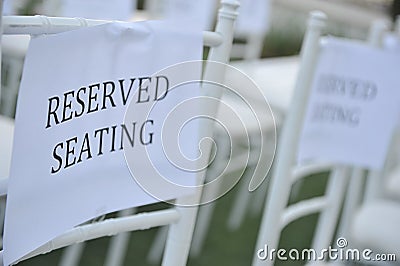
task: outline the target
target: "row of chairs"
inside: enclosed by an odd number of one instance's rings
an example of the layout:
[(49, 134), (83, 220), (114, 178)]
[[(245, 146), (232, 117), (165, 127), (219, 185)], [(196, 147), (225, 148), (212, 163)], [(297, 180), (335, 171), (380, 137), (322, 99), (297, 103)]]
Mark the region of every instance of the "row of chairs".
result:
[[(230, 56), (235, 58), (254, 59), (254, 54), (260, 55), (262, 51), (262, 46), (260, 45), (265, 36), (266, 32), (263, 28), (261, 32), (251, 32), (257, 36), (249, 35), (245, 32), (242, 32), (239, 36), (241, 40), (248, 39), (245, 45), (241, 43), (237, 44), (233, 43), (233, 50)], [(160, 5), (163, 4), (159, 1), (145, 1), (146, 7), (144, 8), (150, 12), (146, 16), (158, 18), (164, 14), (160, 11)], [(19, 37), (24, 39), (19, 43), (27, 44), (29, 40), (29, 36), (12, 36), (11, 42), (7, 40), (6, 44), (11, 44), (4, 48), (14, 51), (15, 47), (13, 44), (15, 41), (14, 37)], [(193, 246), (197, 247), (202, 246), (202, 236), (206, 235), (207, 229), (200, 230), (196, 229), (195, 237), (195, 241), (200, 243)], [(6, 84), (3, 88), (11, 98), (16, 98), (16, 90), (11, 89), (16, 87), (15, 84)], [(206, 219), (211, 216), (204, 213), (204, 209), (207, 207), (202, 208), (199, 219), (202, 220)], [(199, 222), (199, 228), (208, 226), (208, 222)], [(1, 106), (13, 113), (13, 105), (11, 104), (10, 109), (4, 104)], [(73, 255), (68, 255), (66, 260), (76, 260), (78, 258), (72, 259)], [(263, 7), (266, 9), (270, 2), (263, 2)], [(241, 105), (236, 102), (231, 102), (231, 100), (227, 99), (230, 104)], [(249, 3), (245, 3), (243, 8), (250, 8)], [(240, 138), (235, 138), (234, 142), (241, 142)], [(256, 143), (251, 144), (257, 147), (257, 138), (255, 138)], [(77, 251), (73, 253), (69, 252), (65, 254), (78, 254)], [(12, 73), (18, 73), (23, 70), (17, 70)], [(161, 255), (161, 251), (157, 254), (158, 259)], [(269, 121), (267, 127), (270, 129), (271, 125)], [(19, 78), (10, 79), (16, 82)], [(18, 58), (16, 59), (22, 61), (24, 58)], [(25, 52), (19, 53), (22, 57)], [(12, 101), (6, 101), (10, 105)], [(79, 250), (77, 247), (75, 247), (72, 249)], [(235, 160), (240, 161), (240, 157)], [(241, 106), (235, 106), (235, 107), (242, 108)], [(219, 114), (219, 116), (223, 116), (223, 114)], [(237, 36), (236, 31), (234, 36)], [(221, 138), (219, 142), (223, 141)], [(166, 235), (164, 232), (164, 239)], [(269, 117), (268, 120), (272, 120)], [(262, 202), (260, 198), (259, 202)], [(83, 246), (81, 243), (81, 249)], [(195, 249), (199, 250), (201, 249), (197, 248)]]
[[(376, 213), (382, 213), (381, 217), (391, 214), (398, 214), (397, 205), (384, 203), (382, 208), (375, 204), (373, 210), (361, 209), (356, 218), (352, 217), (356, 212), (356, 203), (360, 196), (364, 171), (357, 169), (351, 170), (345, 166), (319, 165), (312, 166), (292, 172), (296, 153), (294, 149), (297, 145), (302, 118), (313, 72), (314, 64), (316, 60), (319, 42), (326, 18), (321, 13), (314, 13), (310, 20), (308, 31), (305, 37), (297, 83), (292, 99), (296, 99), (296, 104), (292, 104), (286, 115), (278, 151), (274, 173), (271, 181), (266, 208), (264, 212), (265, 217), (262, 224), (256, 249), (267, 244), (269, 248), (276, 247), (280, 230), (291, 221), (298, 217), (315, 211), (322, 210), (314, 244), (315, 249), (319, 250), (330, 245), (332, 241), (334, 230), (338, 220), (341, 203), (344, 197), (348, 180), (350, 180), (349, 191), (346, 196), (343, 224), (344, 232), (349, 231), (349, 224), (345, 225), (347, 221), (355, 221), (355, 229), (370, 228), (359, 223), (372, 220), (368, 215)], [(314, 172), (332, 170), (327, 192), (327, 197), (329, 201), (312, 199), (293, 208), (288, 208), (287, 212), (283, 214), (290, 192), (291, 184), (300, 177)], [(211, 54), (217, 57), (219, 61), (226, 61), (229, 51), (229, 39), (232, 33), (227, 33), (228, 38), (224, 40), (228, 47), (218, 46), (216, 53), (220, 55)], [(377, 249), (386, 246), (399, 250), (398, 238), (393, 237), (393, 242), (389, 242), (385, 236), (378, 233), (378, 237), (383, 237), (381, 242), (377, 244)], [(377, 179), (378, 173), (372, 173), (368, 178), (380, 184), (381, 180)], [(183, 265), (187, 256), (180, 256), (172, 255), (183, 259), (180, 263), (174, 262), (169, 265)], [(372, 40), (378, 42), (384, 29), (378, 29), (378, 34)], [(170, 234), (182, 230), (178, 226), (172, 226)], [(257, 256), (257, 252), (255, 252), (254, 264), (263, 263)], [(399, 221), (396, 215), (383, 221)], [(394, 236), (390, 226), (386, 226), (384, 230)], [(191, 220), (195, 217), (196, 207), (190, 213)], [(219, 26), (216, 31), (222, 33), (226, 31)], [(224, 18), (232, 24), (232, 17)], [(183, 234), (191, 234), (186, 229)], [(356, 235), (358, 230), (350, 230)], [(375, 235), (372, 239), (376, 241), (378, 239)], [(186, 213), (178, 208), (178, 212)], [(221, 17), (227, 13), (221, 12)], [(221, 53), (225, 59), (220, 59)], [(167, 248), (166, 254), (171, 254)], [(371, 190), (375, 187), (370, 184)], [(367, 236), (364, 231), (362, 236)], [(232, 9), (228, 12), (232, 14)], [(331, 206), (328, 202), (333, 202)], [(282, 214), (282, 218), (278, 214)]]

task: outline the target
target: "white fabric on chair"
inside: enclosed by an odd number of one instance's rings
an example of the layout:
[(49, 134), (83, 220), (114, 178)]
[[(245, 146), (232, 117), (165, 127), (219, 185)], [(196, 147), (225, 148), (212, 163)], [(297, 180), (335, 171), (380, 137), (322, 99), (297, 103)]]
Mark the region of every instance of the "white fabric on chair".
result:
[[(158, 22), (141, 22), (130, 24), (125, 23), (105, 24), (52, 35), (33, 38), (25, 60), (24, 72), (20, 89), (16, 122), (15, 141), (7, 199), (7, 208), (4, 239), (5, 263), (12, 262), (69, 229), (88, 220), (113, 211), (156, 202), (157, 200), (146, 193), (132, 178), (131, 173), (125, 163), (121, 137), (121, 148), (113, 148), (122, 122), (126, 124), (128, 129), (133, 127), (123, 120), (126, 113), (126, 107), (123, 98), (129, 101), (134, 97), (133, 90), (129, 99), (126, 80), (144, 77), (149, 76), (161, 69), (177, 63), (201, 58), (202, 42), (201, 32), (178, 31)], [(94, 145), (97, 130), (117, 125), (114, 141), (104, 133), (97, 150)], [(162, 47), (186, 47), (185, 53), (166, 53), (160, 48), (156, 53), (154, 44), (162, 44)], [(104, 95), (110, 92), (110, 83), (113, 87), (113, 96), (107, 104), (104, 97), (101, 108), (99, 88), (104, 88)], [(154, 119), (154, 125), (146, 130), (159, 131), (158, 122), (163, 119), (159, 116), (163, 111), (147, 119)], [(32, 231), (28, 218), (33, 219), (39, 224), (52, 224)], [(157, 165), (168, 176), (183, 176), (178, 174), (173, 174), (162, 163)], [(141, 125), (146, 119), (138, 116), (128, 122)], [(155, 106), (160, 107), (171, 100), (180, 98), (173, 95)], [(62, 112), (59, 108), (62, 95), (67, 102)], [(153, 102), (144, 100), (136, 105), (142, 107)], [(82, 105), (76, 105), (74, 95), (80, 98)], [(147, 61), (150, 56), (159, 57), (157, 61)], [(128, 142), (124, 141), (124, 152), (129, 150)], [(192, 89), (188, 91), (197, 94), (200, 88)], [(171, 83), (177, 77), (172, 74), (169, 78)], [(143, 146), (131, 144), (133, 149), (138, 149)], [(77, 157), (81, 147), (86, 150)], [(92, 49), (92, 42), (96, 42), (96, 49)], [(27, 131), (35, 138), (27, 138)], [(150, 150), (159, 145), (149, 145)], [(72, 149), (69, 154), (65, 154), (66, 149)], [(131, 133), (133, 138), (137, 138), (138, 134)], [(50, 109), (58, 111), (50, 115)], [(147, 97), (150, 98), (150, 84)], [(195, 181), (194, 174), (189, 180)], [(104, 199), (104, 194), (109, 194), (108, 198)], [(84, 60), (84, 64), (79, 64), (80, 60)], [(69, 53), (62, 53), (70, 48)], [(21, 207), (20, 201), (26, 202)], [(189, 94), (181, 94), (183, 98)], [(153, 45), (148, 45), (151, 39)], [(75, 141), (70, 142), (72, 136)], [(78, 185), (80, 189), (74, 191)], [(73, 190), (74, 197), (70, 197)], [(25, 240), (29, 234), (29, 241)], [(134, 93), (140, 98), (140, 94)]]
[(357, 247), (366, 248), (371, 249), (375, 254), (379, 252), (390, 253), (396, 254), (398, 259), (400, 256), (400, 232), (399, 228), (400, 222), (400, 206), (399, 202), (386, 200), (377, 200), (364, 205), (358, 210), (356, 210), (350, 232), (351, 239)]

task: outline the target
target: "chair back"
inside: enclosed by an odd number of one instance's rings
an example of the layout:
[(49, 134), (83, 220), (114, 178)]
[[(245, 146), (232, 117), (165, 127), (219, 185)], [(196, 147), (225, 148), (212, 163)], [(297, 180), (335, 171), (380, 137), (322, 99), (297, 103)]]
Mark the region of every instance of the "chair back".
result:
[[(157, 226), (170, 225), (169, 235), (163, 260), (163, 265), (185, 265), (189, 249), (197, 211), (197, 205), (200, 201), (201, 189), (204, 179), (204, 171), (200, 171), (196, 178), (196, 188), (192, 194), (175, 199), (175, 207), (164, 210), (121, 217), (113, 219), (107, 219), (96, 223), (80, 225), (71, 229), (64, 234), (58, 236), (52, 240), (28, 254), (14, 261), (7, 261), (4, 263), (13, 263), (66, 246), (96, 238), (113, 235), (122, 232), (147, 229)], [(208, 59), (205, 63), (204, 79), (222, 82), (224, 73), (223, 63), (228, 63), (229, 55), (232, 44), (234, 21), (237, 15), (236, 10), (239, 4), (233, 0), (222, 0), (215, 32), (203, 32), (204, 45), (210, 47)], [(3, 34), (27, 34), (31, 35), (54, 34), (90, 26), (103, 24), (109, 21), (75, 18), (50, 17), (38, 16), (32, 17), (16, 16), (2, 17)], [(221, 92), (215, 89), (215, 87), (203, 86), (200, 93), (217, 99), (221, 96)], [(212, 136), (212, 124), (205, 122), (200, 125), (200, 136)], [(200, 107), (209, 110), (216, 110), (218, 106), (218, 100)], [(203, 150), (204, 160), (208, 157), (210, 145)], [(211, 60), (218, 63), (208, 64)], [(190, 207), (184, 207), (189, 201)]]
[[(371, 166), (375, 161), (365, 168), (359, 161), (364, 158), (362, 154), (357, 157), (340, 161), (338, 158), (326, 158), (332, 155), (332, 151), (324, 158), (310, 157), (310, 161), (298, 163), (298, 158), (304, 158), (304, 150), (313, 145), (314, 152), (326, 149), (326, 145), (322, 146), (320, 140), (322, 133), (316, 130), (325, 129), (322, 124), (313, 131), (310, 131), (310, 113), (315, 115), (313, 119), (326, 113), (320, 112), (311, 113), (310, 108), (315, 106), (315, 101), (322, 99), (315, 95), (316, 79), (320, 73), (317, 67), (321, 68), (322, 51), (325, 39), (322, 37), (326, 22), (326, 14), (316, 11), (311, 13), (302, 46), (300, 67), (292, 101), (283, 126), (276, 156), (275, 166), (270, 185), (265, 208), (254, 255), (253, 265), (272, 265), (277, 257), (271, 258), (271, 250), (277, 250), (282, 230), (290, 223), (309, 214), (320, 213), (312, 245), (313, 249), (318, 252), (329, 247), (332, 243), (346, 190), (348, 181), (358, 179), (365, 169), (380, 169), (377, 165), (381, 166), (385, 156), (381, 156), (376, 165)], [(324, 195), (311, 198), (287, 205), (293, 184), (303, 177), (322, 172), (330, 172)], [(394, 127), (392, 118), (396, 113), (393, 108), (387, 110), (386, 114), (390, 113), (391, 124), (382, 136), (382, 154), (384, 155), (390, 133)], [(371, 31), (369, 44), (374, 47), (380, 42), (382, 35), (382, 26)], [(355, 41), (343, 40), (338, 40), (340, 44), (353, 45), (359, 49), (369, 49)], [(314, 139), (310, 138), (312, 132), (314, 132)], [(393, 101), (387, 105), (394, 105)], [(308, 142), (304, 141), (308, 135)], [(314, 145), (315, 141), (319, 145)]]

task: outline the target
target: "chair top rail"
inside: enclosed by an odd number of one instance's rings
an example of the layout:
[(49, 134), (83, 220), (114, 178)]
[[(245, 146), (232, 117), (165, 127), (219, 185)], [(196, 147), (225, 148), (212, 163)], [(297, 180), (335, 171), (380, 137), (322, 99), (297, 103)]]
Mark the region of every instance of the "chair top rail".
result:
[[(3, 16), (3, 34), (15, 35), (20, 34), (40, 35), (41, 34), (53, 34), (76, 29), (89, 26), (94, 26), (112, 22), (114, 21), (78, 18), (64, 17), (51, 17), (40, 15), (34, 16)], [(220, 45), (223, 41), (222, 35), (215, 32), (203, 31), (203, 38), (205, 46), (215, 47)]]

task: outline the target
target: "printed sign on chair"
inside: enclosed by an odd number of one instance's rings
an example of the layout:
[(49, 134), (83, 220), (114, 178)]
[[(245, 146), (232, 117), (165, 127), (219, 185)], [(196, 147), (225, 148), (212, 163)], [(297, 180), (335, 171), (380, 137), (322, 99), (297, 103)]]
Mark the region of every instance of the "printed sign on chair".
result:
[[(51, 35), (43, 35), (32, 39), (26, 58), (16, 115), (14, 146), (8, 193), (4, 243), (4, 261), (7, 265), (75, 226), (100, 215), (125, 208), (152, 203), (159, 201), (142, 190), (132, 177), (124, 158), (124, 147), (160, 146), (162, 119), (156, 113), (139, 115), (143, 105), (155, 105), (164, 112), (189, 98), (198, 96), (200, 92), (198, 84), (187, 85), (183, 94), (179, 87), (172, 91), (168, 84), (174, 84), (174, 76), (152, 76), (157, 72), (171, 65), (185, 61), (202, 59), (202, 32), (195, 33), (170, 27), (160, 22), (142, 22), (138, 23), (112, 23)], [(196, 174), (173, 167), (168, 172), (172, 181), (176, 177), (186, 181), (185, 185), (194, 186)], [(137, 106), (136, 122), (124, 123), (125, 110), (129, 104)], [(182, 140), (197, 151), (197, 127), (190, 127), (194, 131), (187, 134), (188, 139)], [(173, 190), (165, 192), (165, 200), (182, 196), (189, 191)], [(153, 154), (155, 161), (166, 161), (164, 154)], [(193, 80), (199, 80), (201, 73), (200, 67), (193, 75)], [(146, 156), (135, 158), (138, 168)]]
[(400, 56), (354, 41), (347, 41), (328, 37), (322, 44), (320, 58), (316, 68), (299, 147), (299, 161), (315, 160), (326, 161), (335, 163), (355, 165), (368, 168), (379, 169), (383, 166), (391, 136), (398, 119), (399, 111), (398, 103), (400, 98), (400, 82), (397, 71), (400, 66)]

